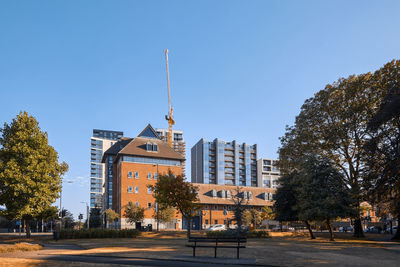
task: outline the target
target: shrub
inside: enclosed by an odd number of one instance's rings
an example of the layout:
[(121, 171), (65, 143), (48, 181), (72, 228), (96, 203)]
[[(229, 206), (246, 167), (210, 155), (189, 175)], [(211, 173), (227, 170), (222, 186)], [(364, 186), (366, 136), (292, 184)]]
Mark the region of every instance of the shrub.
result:
[(68, 239), (91, 238), (133, 238), (137, 237), (140, 233), (138, 230), (134, 229), (124, 229), (120, 230), (112, 229), (84, 229), (80, 230), (68, 229), (62, 229), (60, 233), (60, 239)]

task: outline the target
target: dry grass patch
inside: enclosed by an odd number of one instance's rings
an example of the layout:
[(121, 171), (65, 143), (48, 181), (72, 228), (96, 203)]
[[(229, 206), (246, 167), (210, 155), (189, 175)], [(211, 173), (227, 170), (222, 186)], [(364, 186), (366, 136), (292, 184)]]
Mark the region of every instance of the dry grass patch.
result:
[(36, 244), (32, 244), (23, 242), (24, 243), (6, 244), (0, 244), (0, 253), (14, 252), (23, 251), (32, 251), (41, 250), (43, 247), (40, 245)]

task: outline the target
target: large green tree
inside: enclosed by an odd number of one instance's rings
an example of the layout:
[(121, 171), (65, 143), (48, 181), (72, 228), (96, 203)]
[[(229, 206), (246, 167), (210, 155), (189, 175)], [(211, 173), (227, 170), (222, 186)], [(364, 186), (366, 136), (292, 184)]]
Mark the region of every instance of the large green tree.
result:
[(2, 214), (11, 219), (23, 219), (27, 228), (26, 233), (29, 238), (30, 234), (29, 220), (38, 217), (54, 203), (58, 196), (61, 189), (62, 175), (68, 170), (68, 166), (65, 162), (59, 163), (57, 153), (53, 147), (48, 144), (48, 138), (47, 133), (41, 130), (37, 121), (34, 117), (25, 112), (21, 112), (10, 124), (5, 123), (3, 128), (0, 129), (2, 135), (0, 138), (0, 205), (5, 205), (6, 209)]
[(313, 235), (308, 223), (310, 221), (325, 221), (328, 227), (330, 233), (330, 237), (333, 242), (334, 236), (332, 229), (332, 220), (339, 217), (341, 218), (354, 217), (355, 211), (351, 208), (353, 201), (350, 196), (350, 191), (342, 181), (342, 174), (332, 167), (330, 163), (326, 160), (313, 157), (307, 157), (303, 162), (302, 167), (297, 174), (300, 185), (295, 189), (295, 193), (297, 201), (295, 209), (297, 209), (299, 219), (305, 222), (310, 232), (311, 237), (313, 240)]
[(187, 233), (189, 239), (190, 238), (191, 226), (192, 219), (196, 214), (199, 208), (198, 201), (199, 201), (197, 192), (198, 188), (191, 183), (186, 181), (182, 175), (174, 175), (170, 169), (167, 175), (159, 175), (159, 178), (154, 186), (152, 186), (153, 190), (153, 194), (158, 204), (173, 207), (177, 209), (188, 221), (188, 229)]
[[(369, 127), (373, 132), (373, 136), (370, 141), (366, 146), (366, 151), (365, 156), (367, 160), (370, 171), (364, 185), (368, 190), (368, 195), (372, 203), (383, 204), (388, 204), (390, 213), (400, 222), (400, 115), (400, 87), (388, 88), (389, 92), (383, 100), (377, 114), (369, 121)], [(398, 231), (392, 239), (400, 239), (400, 231)]]
[[(279, 150), (280, 160), (279, 166), (284, 175), (298, 169), (298, 160), (304, 156), (317, 154), (323, 158), (328, 159), (333, 166), (341, 172), (343, 176), (342, 182), (351, 189), (352, 197), (355, 201), (354, 208), (359, 210), (360, 204), (366, 197), (363, 182), (369, 171), (363, 158), (364, 147), (371, 137), (371, 133), (367, 125), (368, 121), (374, 116), (381, 100), (385, 95), (387, 84), (400, 84), (399, 61), (392, 61), (374, 73), (355, 75), (340, 79), (336, 82), (328, 85), (322, 90), (316, 93), (315, 96), (305, 101), (293, 126), (286, 129), (286, 133), (281, 139), (281, 146)], [(359, 211), (354, 217), (355, 221), (355, 236), (363, 236)]]

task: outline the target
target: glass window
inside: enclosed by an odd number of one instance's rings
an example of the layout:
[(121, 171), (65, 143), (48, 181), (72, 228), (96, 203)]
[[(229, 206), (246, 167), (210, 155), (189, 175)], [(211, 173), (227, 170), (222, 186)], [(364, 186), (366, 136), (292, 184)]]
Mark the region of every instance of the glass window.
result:
[(148, 151), (152, 151), (152, 145), (150, 144), (146, 144), (146, 150)]
[(153, 151), (158, 151), (158, 145), (154, 144), (153, 147)]
[(152, 207), (152, 203), (149, 202), (147, 207), (149, 208), (147, 209), (151, 209)]
[(138, 179), (139, 177), (139, 172), (135, 172), (135, 179)]
[(150, 187), (148, 187), (147, 193), (150, 194), (152, 194), (152, 188)]
[(139, 187), (137, 185), (135, 188), (135, 193), (139, 193)]
[(152, 175), (149, 171), (147, 176), (148, 180), (151, 180), (152, 179)]
[(139, 202), (136, 202), (136, 206), (139, 207)]
[(216, 223), (214, 224), (218, 224), (218, 220), (213, 221)]
[(158, 178), (158, 174), (156, 173), (154, 173), (154, 180), (157, 180)]
[(132, 186), (128, 186), (128, 193), (132, 193)]
[(231, 194), (230, 190), (227, 190), (226, 192), (226, 196), (227, 198), (231, 198)]
[(216, 204), (214, 207), (214, 210), (218, 210), (218, 206)]
[(208, 210), (209, 208), (209, 206), (207, 204), (205, 207), (205, 210)]
[(208, 224), (208, 219), (206, 219), (205, 222), (205, 224)]
[(128, 178), (132, 178), (132, 172), (130, 170), (128, 173)]

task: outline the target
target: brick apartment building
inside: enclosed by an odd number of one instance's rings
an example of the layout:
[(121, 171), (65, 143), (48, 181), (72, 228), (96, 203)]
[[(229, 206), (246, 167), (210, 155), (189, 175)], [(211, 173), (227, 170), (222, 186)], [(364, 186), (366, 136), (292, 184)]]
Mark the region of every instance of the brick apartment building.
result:
[[(130, 225), (124, 215), (124, 210), (126, 205), (130, 202), (138, 206), (145, 208), (144, 218), (141, 225), (156, 224), (153, 218), (155, 201), (149, 186), (155, 184), (159, 174), (165, 174), (170, 170), (176, 175), (182, 175), (182, 166), (185, 159), (182, 155), (173, 150), (168, 144), (160, 139), (153, 127), (149, 124), (136, 138), (123, 138), (104, 153), (103, 161), (106, 165), (106, 170), (112, 173), (112, 209), (119, 214), (121, 219), (114, 226), (121, 229), (128, 228), (135, 228), (140, 225)], [(181, 218), (177, 217), (170, 225), (160, 225), (161, 229), (165, 228), (180, 229), (182, 223)]]

